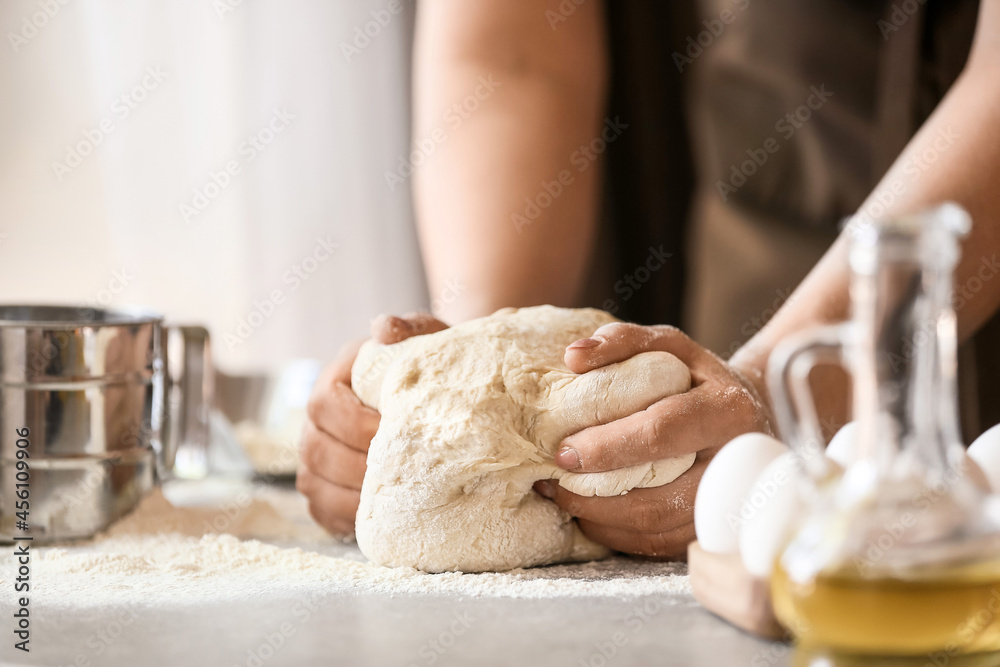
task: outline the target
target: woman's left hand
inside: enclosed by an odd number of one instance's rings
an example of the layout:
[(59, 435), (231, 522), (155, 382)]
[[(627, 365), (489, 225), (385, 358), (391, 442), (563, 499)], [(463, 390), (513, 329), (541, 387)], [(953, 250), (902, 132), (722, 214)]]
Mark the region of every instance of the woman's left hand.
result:
[(772, 432), (770, 411), (757, 388), (745, 375), (673, 327), (613, 323), (599, 328), (591, 338), (572, 343), (566, 350), (565, 363), (577, 374), (621, 361), (646, 351), (665, 351), (674, 354), (689, 367), (693, 385), (688, 392), (664, 398), (642, 411), (607, 424), (591, 427), (563, 439), (555, 457), (556, 464), (567, 470), (584, 473), (608, 471), (632, 465), (694, 453), (697, 457), (692, 467), (674, 481), (658, 488), (636, 489), (617, 497), (584, 497), (569, 492), (552, 479), (536, 483), (535, 489), (578, 519), (583, 533), (593, 540), (619, 551), (644, 556), (671, 558), (684, 555), (688, 543), (694, 539), (693, 510), (698, 483), (709, 461), (727, 441), (747, 431)]

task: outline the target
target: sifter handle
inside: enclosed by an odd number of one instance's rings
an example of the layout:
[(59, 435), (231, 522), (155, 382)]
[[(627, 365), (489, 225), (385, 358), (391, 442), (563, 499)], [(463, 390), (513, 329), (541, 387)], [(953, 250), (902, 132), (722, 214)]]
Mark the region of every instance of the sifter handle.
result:
[(167, 431), (163, 438), (164, 444), (159, 462), (161, 476), (202, 477), (207, 474), (210, 431), (210, 412), (213, 404), (214, 378), (211, 359), (210, 336), (207, 329), (201, 326), (169, 325), (164, 327), (164, 366), (166, 374), (166, 393), (164, 423)]

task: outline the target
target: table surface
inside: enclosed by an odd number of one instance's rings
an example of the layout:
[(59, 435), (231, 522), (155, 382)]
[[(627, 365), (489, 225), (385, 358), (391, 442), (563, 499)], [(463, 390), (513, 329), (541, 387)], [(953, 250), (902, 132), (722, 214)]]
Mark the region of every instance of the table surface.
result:
[(738, 630), (706, 611), (688, 596), (600, 597), (522, 599), (433, 595), (315, 593), (311, 598), (293, 597), (195, 605), (91, 610), (33, 607), (30, 655), (13, 649), (11, 637), (5, 637), (0, 648), (2, 664), (45, 665), (149, 665), (238, 665), (256, 667), (279, 665), (424, 666), (471, 665), (564, 665), (574, 667), (605, 667), (613, 665), (747, 665), (754, 667), (792, 665), (791, 650), (786, 644), (761, 641)]
[(94, 618), (67, 613), (39, 613), (33, 628), (30, 656), (19, 657), (5, 640), (2, 658), (28, 665), (336, 665), (557, 665), (602, 667), (608, 665), (785, 665), (790, 649), (784, 645), (759, 641), (734, 629), (689, 600), (667, 606), (652, 598), (612, 599), (602, 598), (516, 599), (365, 595), (309, 600), (264, 600), (249, 604), (160, 609), (153, 613), (133, 614), (127, 611)]
[(34, 624), (30, 656), (13, 650), (8, 639), (0, 649), (0, 663), (7, 665), (37, 665), (124, 666), (195, 665), (265, 667), (277, 665), (396, 666), (509, 665), (537, 667), (610, 667), (634, 665), (732, 667), (776, 667), (807, 664), (817, 667), (984, 667), (1000, 665), (998, 656), (921, 657), (908, 660), (823, 658), (811, 661), (785, 644), (764, 642), (738, 631), (690, 600), (661, 606), (655, 598), (498, 599), (367, 595), (263, 601), (248, 604), (159, 609), (154, 613), (91, 616), (75, 614), (40, 614)]

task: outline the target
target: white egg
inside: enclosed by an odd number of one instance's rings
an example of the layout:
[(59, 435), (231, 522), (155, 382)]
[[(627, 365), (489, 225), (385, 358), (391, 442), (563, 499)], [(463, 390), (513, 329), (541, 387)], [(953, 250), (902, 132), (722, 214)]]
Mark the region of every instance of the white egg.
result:
[(779, 441), (762, 433), (748, 433), (733, 439), (719, 451), (706, 468), (697, 491), (694, 512), (696, 534), (702, 549), (711, 553), (730, 554), (738, 551), (739, 510), (761, 470), (789, 449)]
[(966, 453), (979, 467), (989, 482), (990, 487), (996, 492), (1000, 492), (1000, 425), (996, 425), (985, 432), (976, 439), (968, 449)]
[(992, 486), (990, 481), (979, 464), (965, 452), (961, 464), (961, 473), (966, 477), (981, 490), (987, 493), (992, 492)]
[(739, 551), (744, 565), (748, 572), (758, 577), (765, 578), (770, 576), (774, 564), (780, 552), (786, 545), (794, 526), (805, 508), (799, 492), (799, 476), (805, 474), (790, 451), (774, 460), (761, 471), (745, 500), (739, 514), (742, 524), (738, 535)]
[(858, 437), (858, 424), (854, 420), (846, 424), (835, 434), (826, 448), (825, 452), (827, 457), (837, 463), (843, 468), (847, 468), (850, 464), (856, 460)]

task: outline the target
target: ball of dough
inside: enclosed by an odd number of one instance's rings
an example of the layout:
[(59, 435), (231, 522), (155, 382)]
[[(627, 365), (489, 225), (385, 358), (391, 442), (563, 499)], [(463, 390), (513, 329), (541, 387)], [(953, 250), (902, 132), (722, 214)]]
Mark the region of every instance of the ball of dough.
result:
[(499, 571), (565, 561), (590, 560), (606, 556), (609, 550), (585, 538), (574, 520), (550, 501), (533, 492), (532, 485), (540, 479), (558, 479), (562, 486), (580, 495), (619, 495), (633, 488), (658, 486), (674, 480), (692, 465), (695, 454), (601, 473), (573, 474), (554, 465), (553, 456), (561, 440), (572, 433), (640, 411), (660, 399), (690, 389), (690, 373), (684, 364), (667, 352), (646, 352), (619, 363), (577, 375), (563, 364), (566, 345), (617, 319), (600, 310), (541, 307), (506, 310), (432, 334), (417, 336), (387, 347), (370, 341), (362, 347), (351, 373), (354, 391), (363, 402), (382, 413), (379, 429), (371, 444), (356, 525), (358, 545), (371, 561), (388, 566), (408, 566), (427, 571)]

